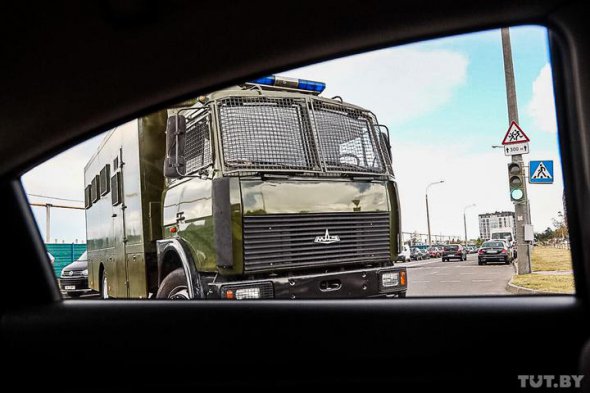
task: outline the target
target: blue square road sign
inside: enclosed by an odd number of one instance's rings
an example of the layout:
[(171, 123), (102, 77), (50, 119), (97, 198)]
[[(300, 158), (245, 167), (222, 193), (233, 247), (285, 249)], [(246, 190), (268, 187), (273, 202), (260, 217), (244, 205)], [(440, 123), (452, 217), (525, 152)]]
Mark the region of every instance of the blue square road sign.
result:
[(530, 161), (529, 166), (529, 183), (534, 184), (552, 184), (554, 181), (554, 171), (553, 160), (542, 160), (540, 161)]

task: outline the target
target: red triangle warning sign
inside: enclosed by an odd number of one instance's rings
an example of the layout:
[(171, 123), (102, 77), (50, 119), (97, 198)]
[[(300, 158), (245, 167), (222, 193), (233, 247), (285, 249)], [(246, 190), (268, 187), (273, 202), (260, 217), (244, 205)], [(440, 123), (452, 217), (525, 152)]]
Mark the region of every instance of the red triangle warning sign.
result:
[(524, 143), (530, 142), (529, 138), (520, 127), (516, 122), (512, 121), (508, 130), (502, 142), (502, 145), (506, 145)]

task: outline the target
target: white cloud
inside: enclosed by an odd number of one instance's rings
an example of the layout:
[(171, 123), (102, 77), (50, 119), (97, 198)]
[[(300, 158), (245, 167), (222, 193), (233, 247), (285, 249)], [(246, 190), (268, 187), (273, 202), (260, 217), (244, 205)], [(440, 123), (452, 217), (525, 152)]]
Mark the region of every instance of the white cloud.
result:
[(557, 132), (557, 126), (552, 77), (550, 64), (546, 64), (541, 70), (539, 74), (533, 83), (532, 89), (533, 93), (531, 100), (528, 104), (526, 110), (533, 120), (535, 126), (540, 130), (547, 132)]
[(467, 56), (458, 52), (443, 49), (421, 50), (415, 48), (401, 47), (381, 50), (309, 66), (287, 72), (282, 75), (325, 82), (327, 87), (323, 95), (329, 97), (337, 95), (342, 96), (345, 101), (370, 109), (377, 115), (381, 123), (400, 123), (434, 111), (450, 101), (457, 89), (466, 82), (468, 62)]

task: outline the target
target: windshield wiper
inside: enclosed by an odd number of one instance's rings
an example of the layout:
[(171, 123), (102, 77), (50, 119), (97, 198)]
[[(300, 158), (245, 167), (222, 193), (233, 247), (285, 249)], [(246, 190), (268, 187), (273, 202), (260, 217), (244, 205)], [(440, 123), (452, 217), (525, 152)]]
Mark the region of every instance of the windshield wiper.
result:
[[(261, 160), (234, 160), (233, 163), (240, 164), (242, 170), (247, 171), (251, 171), (260, 174), (260, 175), (268, 178), (273, 177), (283, 177), (287, 176), (289, 177), (298, 175), (304, 173), (304, 169), (287, 164)], [(260, 168), (260, 166), (269, 166), (269, 168)], [(248, 168), (249, 165), (252, 168)]]
[(330, 161), (326, 161), (326, 164), (334, 169), (341, 169), (341, 167), (344, 167), (350, 169), (358, 170), (367, 173), (365, 172), (374, 173), (375, 175), (379, 175), (383, 173), (381, 173), (371, 169), (371, 168), (364, 166), (355, 164)]

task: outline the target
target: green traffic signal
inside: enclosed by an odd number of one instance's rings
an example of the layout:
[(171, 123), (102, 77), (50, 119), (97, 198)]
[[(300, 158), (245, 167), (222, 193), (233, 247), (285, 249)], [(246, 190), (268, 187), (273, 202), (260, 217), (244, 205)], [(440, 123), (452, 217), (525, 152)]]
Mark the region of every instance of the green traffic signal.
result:
[(514, 201), (521, 201), (524, 196), (524, 194), (522, 190), (520, 189), (513, 189), (511, 192), (511, 199)]
[(522, 163), (517, 163), (513, 162), (508, 164), (509, 185), (510, 189), (510, 197), (512, 202), (521, 202), (524, 198), (525, 194), (524, 187), (524, 179)]

